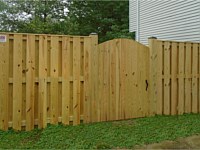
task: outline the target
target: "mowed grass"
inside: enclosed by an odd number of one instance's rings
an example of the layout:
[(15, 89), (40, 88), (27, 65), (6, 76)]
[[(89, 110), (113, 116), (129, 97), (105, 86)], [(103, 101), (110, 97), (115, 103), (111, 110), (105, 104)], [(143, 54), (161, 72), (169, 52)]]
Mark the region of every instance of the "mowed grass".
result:
[(31, 148), (38, 149), (45, 149), (52, 148), (57, 149), (61, 148), (70, 149), (99, 149), (122, 148), (134, 148), (135, 145), (140, 145), (154, 143), (159, 142), (165, 140), (174, 140), (179, 137), (184, 137), (200, 133), (200, 115), (196, 114), (188, 114), (190, 115), (174, 116), (159, 116), (146, 118), (134, 119), (123, 121), (118, 121), (98, 123), (87, 124), (83, 124), (75, 126), (49, 125), (46, 129), (42, 130), (36, 129), (30, 132), (20, 131), (22, 132), (16, 132), (11, 130), (7, 131), (0, 131), (0, 148), (13, 149)]

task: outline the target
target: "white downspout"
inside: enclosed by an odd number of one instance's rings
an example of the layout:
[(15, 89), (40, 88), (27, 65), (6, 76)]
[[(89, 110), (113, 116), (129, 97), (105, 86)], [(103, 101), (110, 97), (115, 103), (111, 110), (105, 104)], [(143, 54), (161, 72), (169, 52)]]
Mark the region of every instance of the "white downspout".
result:
[(136, 27), (137, 25), (136, 30), (136, 41), (140, 42), (140, 31), (139, 33), (140, 27), (140, 0), (137, 0), (136, 4), (137, 12), (137, 19), (136, 20), (137, 24)]

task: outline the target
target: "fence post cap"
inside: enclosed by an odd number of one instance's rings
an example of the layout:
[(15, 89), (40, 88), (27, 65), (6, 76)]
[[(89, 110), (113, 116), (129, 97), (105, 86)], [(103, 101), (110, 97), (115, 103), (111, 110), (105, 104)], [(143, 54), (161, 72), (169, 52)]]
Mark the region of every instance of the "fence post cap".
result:
[(93, 32), (91, 33), (89, 34), (91, 35), (99, 35), (97, 33)]
[(157, 39), (157, 37), (151, 36), (153, 37), (149, 37), (148, 39)]

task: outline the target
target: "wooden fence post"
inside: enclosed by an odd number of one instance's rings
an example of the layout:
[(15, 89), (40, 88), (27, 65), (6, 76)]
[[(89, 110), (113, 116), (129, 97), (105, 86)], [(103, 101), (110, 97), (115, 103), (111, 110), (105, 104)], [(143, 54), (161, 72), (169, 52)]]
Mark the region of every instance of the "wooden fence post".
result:
[(7, 35), (3, 35), (1, 36), (5, 38), (5, 41), (0, 42), (0, 129), (4, 130), (8, 130), (8, 100), (9, 78), (9, 40)]
[(98, 107), (96, 102), (98, 97), (98, 90), (97, 92), (98, 84), (98, 50), (98, 35), (95, 33), (91, 33), (89, 37), (90, 37), (90, 40), (86, 40), (85, 46), (85, 76), (84, 74), (85, 80), (85, 91), (84, 112), (84, 122), (94, 122), (98, 120), (98, 117), (100, 117), (100, 115), (98, 115), (99, 111), (100, 110), (97, 110)]

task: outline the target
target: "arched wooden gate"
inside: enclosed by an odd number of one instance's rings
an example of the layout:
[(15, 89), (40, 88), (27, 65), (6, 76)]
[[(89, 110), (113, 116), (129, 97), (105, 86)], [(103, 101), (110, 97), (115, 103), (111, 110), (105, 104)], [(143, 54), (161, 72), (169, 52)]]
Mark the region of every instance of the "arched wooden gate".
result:
[(88, 84), (89, 84), (85, 102), (85, 106), (84, 122), (93, 122), (125, 119), (143, 117), (149, 115), (149, 82), (149, 48), (135, 41), (128, 39), (115, 39), (98, 45), (96, 49), (92, 49), (91, 54), (90, 74), (88, 78)]

